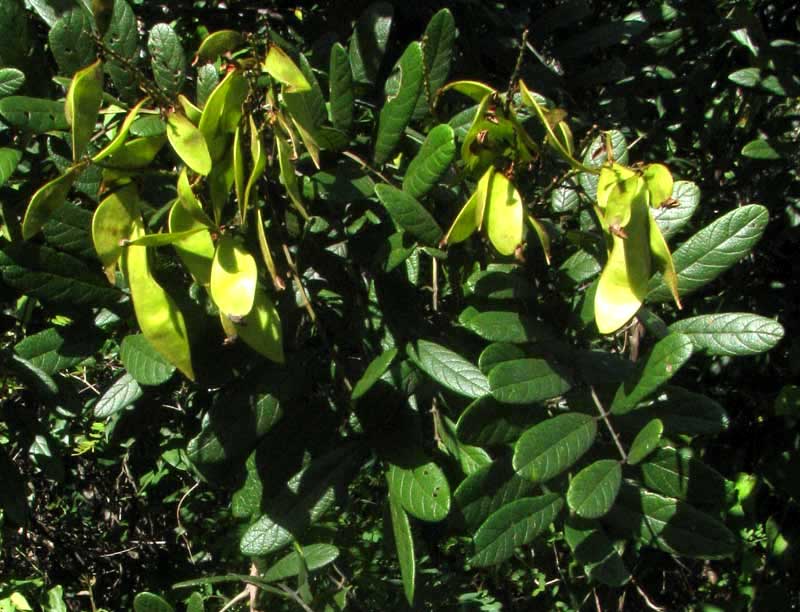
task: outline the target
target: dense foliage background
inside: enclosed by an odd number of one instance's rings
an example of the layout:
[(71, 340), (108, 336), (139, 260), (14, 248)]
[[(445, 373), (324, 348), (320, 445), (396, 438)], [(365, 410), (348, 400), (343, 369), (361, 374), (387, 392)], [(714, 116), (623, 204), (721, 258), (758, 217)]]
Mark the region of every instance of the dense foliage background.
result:
[[(476, 238), (466, 246), (413, 251), (400, 235), (405, 256), (393, 272), (384, 265), (386, 242), (395, 229), (373, 193), (378, 174), (336, 151), (323, 151), (319, 171), (306, 154), (297, 161), (297, 176), (312, 219), (304, 224), (274, 173), (263, 184), (271, 244), (288, 289), (274, 294), (282, 322), (286, 364), (274, 364), (210, 327), (195, 357), (196, 383), (166, 367), (163, 382), (138, 386), (123, 341), (138, 331), (130, 304), (90, 277), (100, 271), (88, 232), (102, 176), (90, 168), (34, 243), (67, 254), (83, 268), (75, 270), (21, 246), (20, 223), (33, 192), (69, 165), (69, 141), (55, 129), (21, 128), (1, 100), (13, 94), (61, 100), (73, 72), (95, 53), (86, 3), (69, 0), (3, 0), (0, 10), (0, 306), (0, 518), (3, 552), (0, 558), (0, 610), (126, 610), (143, 590), (160, 594), (178, 609), (203, 610), (218, 610), (241, 593), (237, 609), (395, 610), (407, 606), (386, 497), (386, 464), (397, 461), (397, 448), (416, 444), (439, 459), (454, 491), (466, 472), (452, 428), (468, 403), (427, 380), (412, 356), (397, 358), (401, 387), (415, 390), (411, 433), (381, 411), (394, 409), (395, 393), (373, 388), (368, 402), (350, 402), (351, 388), (383, 350), (425, 337), (475, 361), (483, 346), (458, 320), (470, 302), (459, 287), (476, 268), (501, 259)], [(163, 3), (130, 1), (139, 38), (129, 59), (150, 79), (149, 34), (158, 23), (171, 24), (185, 53), (181, 91), (198, 91), (198, 71), (186, 65), (208, 32), (234, 28), (265, 48), (267, 36), (292, 53), (304, 53), (326, 91), (331, 44), (348, 42), (359, 18), (374, 30), (376, 48), (363, 58), (374, 70), (372, 85), (358, 88), (348, 151), (371, 160), (372, 142), (395, 62), (441, 8), (449, 8), (458, 32), (449, 79), (483, 80), (503, 94), (517, 77), (565, 111), (580, 157), (602, 130), (624, 134), (630, 162), (664, 162), (676, 178), (698, 184), (702, 198), (695, 214), (670, 241), (671, 249), (724, 214), (754, 202), (766, 207), (770, 218), (762, 239), (736, 266), (684, 299), (683, 313), (666, 303), (640, 314), (643, 354), (652, 347), (660, 321), (723, 312), (757, 313), (784, 325), (784, 338), (770, 352), (741, 358), (697, 352), (673, 381), (720, 404), (727, 415), (717, 435), (676, 436), (674, 440), (725, 478), (715, 511), (737, 538), (735, 552), (720, 559), (690, 559), (632, 540), (618, 548), (632, 577), (619, 587), (588, 576), (559, 527), (548, 530), (497, 567), (473, 567), (471, 539), (448, 523), (414, 521), (417, 610), (631, 609), (795, 609), (800, 607), (800, 575), (797, 564), (800, 428), (797, 249), (799, 245), (800, 6), (770, 2), (503, 2), (279, 3), (180, 1)], [(630, 336), (600, 337), (582, 312), (582, 296), (601, 264), (588, 262), (588, 274), (565, 263), (578, 246), (591, 251), (593, 222), (587, 199), (554, 198), (569, 168), (551, 154), (516, 172), (528, 209), (548, 228), (552, 241), (549, 267), (532, 233), (521, 257), (519, 286), (538, 297), (519, 299), (518, 312), (534, 314), (564, 334), (554, 341), (628, 356)], [(330, 447), (378, 428), (385, 419), (391, 424), (336, 490), (336, 501), (301, 541), (336, 545), (338, 558), (327, 549), (309, 550), (304, 565), (287, 549), (267, 557), (242, 555), (239, 542), (250, 523), (252, 498), (286, 496), (287, 479), (314, 458), (346, 464)], [(450, 121), (461, 139), (470, 119), (450, 120), (475, 103), (454, 97), (410, 125), (384, 173), (399, 181), (432, 125)], [(169, 152), (141, 182), (150, 228), (157, 228), (173, 195), (179, 158)], [(427, 200), (438, 222), (447, 228), (467, 198), (462, 178), (450, 169)], [(206, 576), (262, 574), (287, 552), (289, 570), (260, 592), (269, 603), (259, 603), (239, 578), (173, 589), (173, 584)], [(160, 277), (179, 284), (186, 275), (165, 256)], [(617, 360), (594, 376), (618, 384)], [(209, 307), (198, 287), (184, 297), (199, 310)], [(120, 75), (106, 90), (128, 103)], [(56, 287), (42, 276), (55, 269), (68, 284)], [(326, 561), (310, 577), (315, 551)]]

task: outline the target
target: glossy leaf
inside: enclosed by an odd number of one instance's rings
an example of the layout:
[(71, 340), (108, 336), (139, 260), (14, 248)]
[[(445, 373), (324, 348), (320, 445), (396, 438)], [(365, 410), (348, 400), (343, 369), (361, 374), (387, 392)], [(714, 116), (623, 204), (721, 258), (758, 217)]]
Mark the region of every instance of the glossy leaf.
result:
[(5, 67), (0, 69), (0, 98), (11, 95), (20, 89), (25, 82), (25, 73), (15, 68)]
[[(679, 387), (667, 385), (661, 390), (664, 396), (647, 408), (647, 417), (657, 417), (663, 422), (666, 435), (673, 437), (679, 435), (712, 435), (720, 433), (728, 428), (730, 421), (728, 415), (722, 406), (713, 400), (703, 395), (691, 392)], [(636, 411), (630, 415), (636, 416)]]
[(567, 502), (571, 510), (580, 517), (590, 519), (598, 518), (606, 514), (611, 508), (619, 491), (622, 479), (622, 471), (619, 461), (610, 459), (596, 461), (578, 472), (570, 482), (567, 494)]
[(759, 138), (749, 142), (742, 147), (741, 151), (741, 155), (752, 159), (765, 160), (777, 160), (781, 159), (781, 156), (769, 142), (769, 141), (763, 138)]
[(340, 43), (336, 43), (331, 47), (329, 79), (330, 115), (333, 127), (348, 133), (352, 127), (353, 121), (355, 95), (353, 81), (353, 76), (347, 51)]
[(504, 506), (493, 514), (483, 523), (474, 536), (475, 554), (470, 561), (473, 566), (480, 567), (498, 564), (512, 556), (515, 549), (530, 542), (552, 523), (563, 507), (563, 499), (555, 492), (536, 497), (519, 499)]
[(636, 408), (637, 404), (646, 398), (657, 390), (678, 372), (691, 356), (693, 351), (693, 345), (690, 338), (680, 333), (672, 333), (655, 344), (650, 354), (637, 370), (634, 375), (628, 378), (618, 389), (611, 406), (611, 411), (615, 414), (624, 414)]
[(403, 190), (414, 198), (419, 198), (433, 188), (449, 167), (455, 157), (456, 149), (453, 130), (448, 124), (439, 124), (431, 130), (419, 151), (409, 164), (403, 180)]
[(544, 359), (534, 358), (526, 358), (501, 363), (490, 370), (489, 381), (492, 397), (501, 402), (511, 404), (527, 404), (541, 401), (559, 396), (569, 391), (572, 385), (567, 375)]
[(70, 77), (76, 72), (92, 63), (96, 58), (95, 44), (91, 36), (91, 20), (86, 11), (76, 7), (64, 13), (53, 25), (48, 34), (48, 40), (51, 51), (58, 65), (60, 73)]
[(141, 592), (134, 597), (133, 608), (134, 612), (173, 612), (173, 608), (162, 598), (155, 594), (147, 592)]
[(742, 355), (754, 355), (768, 351), (780, 342), (785, 333), (782, 325), (772, 319), (748, 313), (722, 313), (710, 315), (702, 315), (684, 319), (670, 325), (669, 331), (687, 335), (696, 349), (705, 351), (711, 355), (737, 356)]
[(211, 272), (210, 285), (210, 292), (214, 301), (223, 313), (235, 317), (244, 317), (250, 312), (253, 306), (256, 292), (257, 280), (257, 268), (255, 260), (239, 240), (229, 235), (223, 235), (218, 241)]
[(63, 205), (72, 186), (85, 166), (80, 164), (72, 167), (65, 173), (47, 183), (38, 189), (31, 199), (25, 214), (22, 225), (22, 236), (26, 241), (37, 234), (57, 209)]
[[(679, 293), (684, 296), (711, 282), (746, 255), (761, 238), (769, 218), (768, 210), (763, 206), (752, 204), (735, 209), (714, 221), (683, 243), (673, 254), (673, 259), (677, 273)], [(659, 276), (650, 281), (648, 301), (662, 301), (670, 299), (670, 290)]]
[(255, 293), (253, 307), (241, 322), (232, 319), (233, 326), (238, 336), (249, 346), (260, 354), (277, 363), (284, 363), (285, 359), (283, 348), (281, 320), (276, 306), (264, 290), (259, 287)]
[(392, 26), (393, 12), (392, 5), (387, 2), (377, 2), (370, 5), (359, 18), (349, 45), (349, 56), (355, 82), (371, 84), (375, 82), (385, 52)]
[(126, 372), (111, 384), (101, 396), (95, 404), (93, 409), (95, 418), (100, 419), (104, 419), (112, 416), (118, 412), (131, 405), (141, 398), (143, 393), (139, 385), (130, 373)]
[(263, 575), (263, 579), (270, 582), (282, 581), (299, 575), (303, 566), (310, 572), (323, 568), (337, 559), (339, 555), (339, 548), (329, 544), (312, 544), (301, 548), (302, 555), (295, 551), (289, 553), (270, 566)]
[(597, 431), (596, 420), (590, 416), (578, 413), (566, 413), (544, 421), (525, 432), (515, 445), (513, 460), (514, 469), (521, 475), (535, 482), (545, 482), (564, 471), (576, 462), (593, 444)]
[(22, 153), (16, 149), (6, 148), (0, 148), (0, 187), (2, 187), (11, 176), (16, 169), (22, 157)]
[(131, 127), (136, 120), (143, 105), (149, 101), (149, 97), (145, 97), (134, 106), (127, 114), (125, 118), (118, 128), (115, 135), (107, 145), (91, 157), (93, 163), (98, 163), (117, 151), (124, 145), (130, 131)]
[(452, 244), (464, 241), (482, 226), (487, 203), (489, 183), (494, 173), (494, 168), (489, 168), (478, 182), (475, 190), (457, 216), (442, 242)]
[(287, 91), (294, 92), (301, 92), (310, 90), (311, 86), (303, 73), (285, 51), (276, 45), (271, 45), (264, 61), (262, 65), (262, 69), (278, 81), (287, 86)]
[(478, 364), (480, 370), (488, 375), (491, 370), (500, 363), (522, 359), (527, 357), (525, 350), (520, 346), (508, 343), (494, 343), (487, 346), (482, 352), (479, 357)]
[(693, 456), (689, 449), (676, 449), (669, 446), (658, 450), (640, 465), (642, 481), (646, 487), (656, 492), (697, 505), (720, 507), (724, 506), (726, 494), (726, 482), (722, 475)]
[(442, 230), (432, 216), (418, 201), (408, 194), (388, 184), (378, 184), (375, 189), (376, 194), (398, 226), (428, 245), (437, 245), (442, 235)]
[(390, 494), (409, 514), (421, 520), (435, 522), (443, 520), (450, 512), (451, 498), (450, 491), (446, 476), (439, 466), (432, 461), (427, 462), (413, 467), (401, 467), (393, 464), (389, 466), (387, 476)]
[(524, 224), (524, 206), (520, 194), (512, 183), (500, 172), (496, 172), (491, 175), (488, 186), (486, 206), (486, 226), (489, 239), (498, 252), (504, 255), (512, 255), (521, 243)]
[(151, 66), (156, 84), (171, 98), (176, 96), (182, 89), (185, 79), (186, 64), (184, 51), (179, 37), (170, 25), (161, 23), (154, 26), (149, 33), (147, 45), (148, 51), (151, 57)]
[(664, 428), (663, 422), (660, 419), (656, 418), (650, 421), (639, 431), (631, 445), (627, 457), (627, 463), (630, 465), (635, 465), (643, 460), (658, 447)]
[(196, 62), (207, 62), (216, 60), (216, 58), (234, 51), (244, 44), (244, 38), (240, 32), (233, 30), (219, 30), (206, 36), (201, 43), (196, 53)]
[(394, 540), (399, 563), (404, 592), (409, 605), (413, 605), (416, 581), (416, 565), (413, 539), (408, 516), (399, 501), (390, 493), (389, 498), (389, 506)]
[(103, 90), (103, 72), (101, 62), (98, 60), (93, 64), (75, 73), (66, 96), (65, 111), (65, 116), (71, 127), (73, 161), (78, 161), (84, 154), (89, 140), (93, 134), (102, 100)]
[(502, 404), (490, 397), (486, 397), (474, 401), (463, 412), (459, 418), (456, 428), (459, 439), (466, 443), (481, 446), (499, 446), (515, 442), (524, 431), (545, 419), (547, 415), (541, 406), (525, 407)]
[(80, 327), (72, 325), (66, 328), (52, 327), (27, 336), (14, 346), (15, 353), (46, 374), (52, 376), (58, 372), (72, 367), (92, 356), (102, 347), (103, 339), (102, 335), (86, 335)]
[(175, 371), (175, 366), (168, 362), (157, 352), (142, 334), (125, 336), (120, 346), (120, 358), (128, 373), (141, 385), (159, 385), (168, 380)]
[(351, 395), (351, 399), (355, 400), (361, 397), (380, 379), (391, 364), (398, 352), (398, 348), (391, 348), (381, 354), (370, 362), (364, 373), (354, 386)]
[[(139, 34), (137, 20), (130, 6), (126, 0), (115, 0), (108, 29), (103, 37), (104, 43), (110, 47), (119, 57), (128, 58), (136, 58), (139, 51)], [(112, 80), (115, 86), (121, 93), (124, 99), (130, 99), (138, 95), (138, 89), (135, 78), (127, 65), (110, 59), (107, 67)]]
[(196, 99), (196, 103), (200, 108), (204, 107), (208, 99), (213, 91), (219, 83), (219, 75), (216, 68), (213, 65), (207, 64), (199, 67), (197, 73), (197, 79), (196, 88), (197, 92)]
[[(122, 250), (122, 267), (129, 285), (137, 320), (144, 336), (159, 353), (190, 379), (195, 379), (191, 358), (188, 333), (183, 315), (171, 296), (160, 286), (153, 276), (148, 261), (147, 247), (137, 246), (129, 246)], [(134, 223), (131, 239), (137, 238), (145, 233), (138, 218)]]
[(576, 560), (583, 565), (586, 573), (591, 579), (613, 587), (619, 587), (625, 584), (631, 576), (620, 555), (602, 528), (598, 523), (572, 519), (566, 522), (564, 529), (564, 536)]
[(242, 106), (249, 91), (249, 84), (241, 70), (233, 70), (226, 75), (210, 94), (204, 106), (198, 127), (207, 144), (211, 159), (217, 161), (224, 157), (228, 146), (241, 119), (243, 112)]
[(171, 209), (168, 222), (170, 232), (174, 234), (182, 234), (186, 236), (173, 243), (173, 247), (196, 281), (204, 286), (210, 285), (212, 263), (214, 258), (215, 248), (209, 232), (206, 225), (194, 218), (180, 202), (176, 202)]
[(474, 316), (466, 323), (465, 327), (485, 340), (492, 342), (502, 342), (523, 344), (544, 341), (552, 337), (552, 331), (542, 323), (524, 315), (510, 311), (483, 311)]
[(454, 44), (456, 33), (455, 21), (449, 9), (445, 8), (440, 10), (430, 19), (422, 38), (423, 59), (427, 78), (423, 93), (418, 100), (414, 114), (414, 118), (420, 118), (426, 114), (435, 101), (438, 91), (444, 84), (449, 74), (453, 56)]
[(489, 394), (489, 382), (482, 372), (474, 365), (456, 353), (438, 344), (425, 340), (418, 340), (416, 347), (416, 353), (419, 367), (433, 379), (452, 391), (463, 396), (476, 399)]
[(665, 239), (669, 239), (687, 224), (697, 209), (700, 198), (700, 191), (696, 184), (688, 181), (675, 181), (671, 197), (673, 201), (672, 206), (663, 206), (653, 214), (657, 225)]
[(167, 137), (172, 147), (184, 163), (196, 173), (205, 176), (211, 172), (212, 162), (207, 143), (203, 133), (189, 121), (185, 115), (177, 112), (172, 112), (167, 117)]
[(156, 135), (132, 139), (125, 142), (112, 154), (102, 161), (102, 165), (109, 168), (127, 170), (141, 169), (150, 165), (161, 150), (167, 140), (166, 133)]
[(96, 209), (92, 219), (92, 239), (94, 247), (109, 281), (114, 285), (116, 266), (122, 252), (123, 241), (129, 239), (133, 230), (134, 223), (140, 213), (136, 188), (132, 185), (127, 185), (105, 198)]
[(409, 45), (399, 60), (396, 69), (400, 71), (400, 84), (396, 95), (388, 97), (380, 112), (374, 148), (374, 164), (383, 165), (389, 158), (399, 143), (412, 116), (423, 85), (423, 63), (421, 47), (419, 43), (415, 42)]
[(54, 100), (22, 96), (10, 96), (0, 99), (0, 115), (6, 123), (15, 128), (36, 133), (42, 133), (52, 131), (65, 131), (70, 128), (64, 113), (64, 104)]

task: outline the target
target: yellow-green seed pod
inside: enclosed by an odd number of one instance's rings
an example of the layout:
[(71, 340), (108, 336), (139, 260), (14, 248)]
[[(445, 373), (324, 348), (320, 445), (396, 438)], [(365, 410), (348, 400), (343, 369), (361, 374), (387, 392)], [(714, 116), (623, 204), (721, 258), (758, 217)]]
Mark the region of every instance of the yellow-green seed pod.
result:
[(445, 244), (454, 244), (464, 241), (482, 226), (486, 203), (489, 181), (494, 171), (491, 166), (484, 174), (477, 184), (476, 189), (470, 197), (465, 205), (459, 213), (442, 242)]
[(206, 287), (210, 285), (211, 271), (215, 249), (210, 233), (206, 225), (196, 220), (178, 201), (171, 208), (168, 220), (169, 231), (175, 233), (188, 231), (200, 228), (204, 229), (173, 244), (174, 249), (197, 283)]
[(73, 161), (77, 162), (83, 155), (94, 131), (102, 101), (103, 91), (103, 71), (102, 62), (99, 60), (91, 65), (76, 72), (72, 79), (66, 98), (65, 107), (65, 116), (71, 127), (71, 136), (73, 155)]
[(276, 45), (271, 45), (264, 61), (262, 65), (262, 69), (275, 79), (287, 86), (286, 91), (295, 92), (307, 91), (311, 89), (310, 85), (302, 72), (294, 62), (281, 48)]
[(202, 110), (198, 107), (185, 96), (181, 93), (177, 98), (180, 105), (187, 118), (194, 124), (197, 125), (202, 117)]
[(670, 289), (676, 304), (680, 310), (682, 307), (678, 290), (678, 283), (677, 274), (670, 251), (665, 239), (653, 217), (652, 211), (649, 211), (649, 239), (650, 247), (654, 268), (662, 273), (664, 281)]
[(212, 163), (208, 145), (202, 133), (183, 113), (173, 112), (167, 116), (167, 136), (170, 143), (177, 154), (186, 165), (195, 172), (203, 176), (207, 176), (211, 170)]
[(247, 211), (250, 205), (252, 195), (258, 181), (263, 175), (266, 167), (267, 159), (266, 151), (262, 141), (261, 135), (258, 131), (252, 117), (250, 117), (250, 151), (253, 162), (253, 166), (245, 188), (243, 201), (240, 205), (240, 215), (243, 224), (245, 223)]
[(520, 194), (512, 183), (501, 172), (496, 172), (490, 177), (486, 202), (486, 225), (488, 238), (498, 252), (504, 255), (512, 255), (522, 241), (524, 222), (524, 206)]
[(203, 209), (201, 204), (194, 193), (188, 178), (188, 174), (185, 167), (179, 175), (177, 186), (178, 200), (181, 205), (192, 218), (201, 223), (211, 228), (215, 227), (215, 223), (210, 219)]
[(230, 140), (239, 124), (243, 112), (242, 107), (249, 91), (248, 81), (241, 71), (235, 70), (228, 74), (215, 88), (209, 96), (203, 109), (199, 124), (199, 128), (208, 144), (211, 158), (215, 161), (224, 156)]
[(650, 206), (654, 208), (660, 208), (664, 201), (668, 200), (672, 195), (674, 182), (671, 174), (667, 167), (661, 164), (650, 164), (644, 168), (643, 177), (646, 183), (650, 196)]
[(281, 324), (279, 314), (273, 302), (262, 288), (258, 288), (256, 292), (253, 307), (249, 314), (240, 322), (232, 321), (237, 336), (252, 348), (269, 359), (278, 363), (283, 363), (285, 359), (283, 349)]
[(210, 291), (212, 298), (220, 310), (227, 315), (233, 317), (244, 317), (251, 311), (254, 302), (257, 282), (257, 267), (255, 259), (238, 239), (229, 235), (223, 235), (218, 242), (212, 266), (210, 284)]
[(114, 284), (116, 266), (123, 249), (123, 241), (130, 239), (135, 220), (139, 218), (140, 214), (138, 193), (134, 184), (128, 184), (102, 200), (95, 211), (92, 221), (92, 238), (94, 246), (109, 282)]

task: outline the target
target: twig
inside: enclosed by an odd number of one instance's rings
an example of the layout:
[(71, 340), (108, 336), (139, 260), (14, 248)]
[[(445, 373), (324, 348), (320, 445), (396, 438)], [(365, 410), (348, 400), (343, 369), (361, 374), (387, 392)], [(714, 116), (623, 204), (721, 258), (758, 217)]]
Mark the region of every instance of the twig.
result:
[(605, 423), (620, 454), (623, 462), (627, 462), (627, 456), (623, 448), (616, 432), (613, 428), (608, 418), (608, 414), (605, 410), (596, 393), (594, 386), (590, 386), (591, 395), (600, 415)]
[(295, 591), (290, 588), (284, 583), (279, 583), (278, 587), (286, 593), (307, 612), (314, 612), (299, 596)]
[(372, 167), (364, 160), (360, 157), (354, 153), (350, 151), (343, 151), (342, 154), (347, 157), (361, 165), (362, 169), (368, 170), (380, 178), (384, 182), (391, 185), (391, 182), (380, 172), (376, 169)]
[(640, 596), (642, 597), (647, 607), (658, 612), (664, 612), (667, 608), (659, 606), (652, 601), (644, 590), (640, 586), (632, 576), (631, 580)]
[(518, 79), (527, 43), (529, 31), (527, 26), (523, 31), (521, 38), (519, 50), (515, 66), (508, 83), (505, 105), (505, 112), (508, 113), (511, 103), (514, 88)]
[(250, 592), (249, 588), (245, 588), (244, 590), (239, 593), (220, 609), (219, 612), (225, 612), (241, 601), (242, 601), (250, 596)]
[(438, 312), (438, 262), (436, 258), (432, 256), (432, 307), (434, 312)]
[(188, 489), (180, 499), (176, 509), (177, 526), (180, 532), (181, 537), (183, 540), (189, 554), (189, 559), (193, 565), (195, 563), (190, 542), (186, 534), (180, 518), (180, 513), (182, 505), (186, 498), (201, 484), (198, 480), (193, 486)]
[(304, 300), (304, 305), (313, 323), (317, 323), (317, 317), (307, 293), (302, 283), (302, 279), (288, 249), (287, 244), (282, 244), (282, 250), (289, 266), (295, 278), (300, 291)]

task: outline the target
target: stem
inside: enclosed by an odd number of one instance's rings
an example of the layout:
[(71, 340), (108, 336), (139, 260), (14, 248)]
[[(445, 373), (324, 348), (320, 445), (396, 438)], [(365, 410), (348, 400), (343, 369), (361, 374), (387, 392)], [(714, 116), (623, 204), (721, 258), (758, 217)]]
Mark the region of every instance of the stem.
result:
[(518, 79), (527, 43), (529, 28), (527, 27), (523, 30), (520, 42), (519, 50), (515, 66), (509, 81), (506, 94), (505, 109), (506, 114), (508, 114), (510, 108), (514, 87)]
[(606, 425), (617, 448), (622, 458), (622, 462), (627, 462), (627, 456), (616, 432), (611, 424), (607, 413), (599, 399), (593, 386), (590, 386), (591, 395), (601, 417)]
[(380, 172), (372, 167), (364, 160), (356, 154), (350, 151), (343, 151), (342, 154), (347, 157), (351, 159), (361, 165), (362, 169), (368, 170), (374, 174), (387, 184), (391, 184), (391, 182)]

